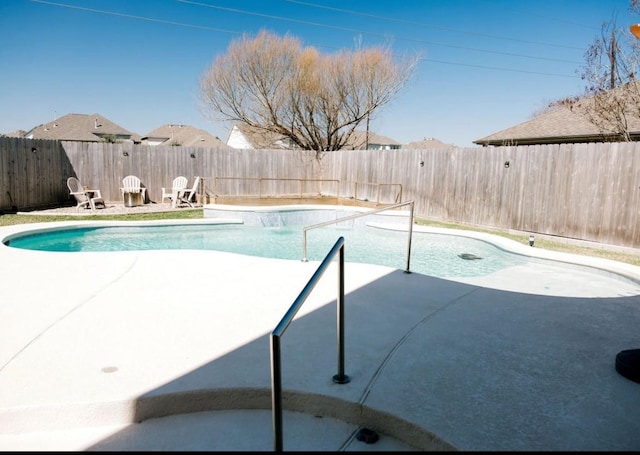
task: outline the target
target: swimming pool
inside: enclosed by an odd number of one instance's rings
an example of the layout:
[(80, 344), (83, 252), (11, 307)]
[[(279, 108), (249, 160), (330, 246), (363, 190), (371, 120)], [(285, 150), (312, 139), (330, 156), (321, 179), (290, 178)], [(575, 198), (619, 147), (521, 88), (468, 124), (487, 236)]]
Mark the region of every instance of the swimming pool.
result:
[[(469, 231), (430, 228), (414, 226), (412, 237), (410, 271), (439, 278), (449, 279), (480, 286), (535, 294), (564, 295), (569, 287), (573, 296), (578, 288), (583, 296), (602, 295), (626, 296), (640, 294), (640, 276), (636, 267), (607, 260), (607, 269), (592, 266), (593, 258), (556, 253), (525, 246), (501, 237)], [(64, 225), (45, 229), (26, 228), (2, 239), (4, 245), (16, 249), (66, 253), (187, 249), (210, 250), (268, 258), (303, 260), (303, 227), (283, 223), (283, 218), (270, 216), (271, 220), (277, 219), (276, 227), (262, 227), (260, 223), (248, 226), (238, 219), (194, 220), (187, 222), (131, 222)], [(307, 231), (307, 260), (321, 261), (340, 236), (345, 238), (345, 261), (374, 264), (405, 270), (408, 239), (407, 227), (397, 223), (361, 223), (357, 227), (336, 225)]]
[[(322, 205), (270, 206), (253, 207), (211, 204), (204, 207), (204, 218), (195, 220), (56, 222), (45, 225), (24, 225), (4, 228), (0, 246), (18, 252), (45, 254), (50, 251), (66, 254), (73, 251), (100, 254), (109, 252), (198, 249), (277, 259), (304, 260), (302, 227), (337, 220), (337, 224), (308, 231), (306, 257), (311, 261), (322, 260), (340, 236), (345, 237), (345, 261), (356, 263), (360, 262), (406, 270), (409, 218), (409, 211), (392, 210), (346, 220), (359, 212), (371, 212), (367, 208)], [(609, 297), (640, 295), (640, 267), (615, 261), (536, 248), (495, 235), (472, 231), (412, 225), (412, 245), (409, 271), (482, 287), (532, 294), (564, 296)]]
[[(5, 245), (15, 248), (55, 252), (99, 252), (137, 250), (180, 249), (214, 250), (268, 258), (303, 260), (303, 226), (262, 227), (239, 224), (173, 224), (167, 225), (74, 227), (19, 234), (4, 240)], [(443, 278), (483, 276), (505, 268), (526, 263), (526, 257), (505, 251), (487, 242), (455, 235), (416, 233), (412, 236), (410, 271)], [(408, 236), (406, 232), (375, 227), (347, 228), (333, 226), (315, 229), (307, 232), (307, 260), (322, 260), (340, 236), (345, 238), (345, 261), (382, 265), (405, 270)]]

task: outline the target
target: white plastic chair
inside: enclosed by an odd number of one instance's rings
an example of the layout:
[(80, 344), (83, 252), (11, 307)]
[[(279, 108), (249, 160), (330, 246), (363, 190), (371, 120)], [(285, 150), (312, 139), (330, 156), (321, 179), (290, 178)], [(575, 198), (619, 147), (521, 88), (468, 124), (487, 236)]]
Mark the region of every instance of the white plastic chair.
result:
[(72, 196), (76, 199), (77, 203), (76, 209), (78, 212), (81, 207), (89, 208), (93, 211), (95, 211), (97, 206), (102, 206), (102, 208), (107, 207), (101, 195), (100, 190), (94, 189), (85, 189), (77, 178), (73, 177), (69, 177), (67, 180), (67, 185)]
[(122, 182), (122, 186), (120, 189), (124, 198), (126, 193), (141, 194), (142, 203), (144, 204), (146, 193), (146, 188), (141, 186), (141, 182), (139, 178), (133, 175), (129, 175), (124, 178)]
[(168, 198), (171, 202), (172, 206), (175, 207), (178, 199), (178, 194), (180, 190), (186, 189), (188, 183), (188, 179), (183, 176), (178, 176), (173, 180), (171, 188), (162, 188), (162, 202)]
[(195, 202), (195, 198), (200, 180), (200, 177), (196, 176), (194, 182), (193, 187), (189, 189), (178, 190), (178, 193), (176, 205), (179, 204), (186, 204), (193, 208)]

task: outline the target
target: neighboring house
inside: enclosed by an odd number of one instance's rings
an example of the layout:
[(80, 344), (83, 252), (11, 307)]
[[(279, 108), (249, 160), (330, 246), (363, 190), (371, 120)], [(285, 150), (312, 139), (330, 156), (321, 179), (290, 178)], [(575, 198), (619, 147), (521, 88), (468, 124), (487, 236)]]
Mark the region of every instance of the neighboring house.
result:
[(123, 128), (106, 118), (98, 114), (68, 114), (46, 124), (40, 125), (25, 133), (24, 138), (31, 139), (41, 139), (75, 141), (94, 142), (132, 142), (136, 143), (140, 142), (140, 136)]
[(367, 132), (365, 131), (355, 130), (351, 136), (344, 149), (357, 150), (381, 150), (400, 149), (402, 144), (390, 138), (371, 132), (368, 133), (368, 142), (367, 139)]
[(1, 136), (17, 138), (25, 138), (27, 133), (26, 131), (22, 130), (18, 130), (2, 135), (1, 133), (0, 136)]
[[(228, 146), (238, 149), (292, 149), (296, 148), (287, 137), (275, 133), (264, 131), (242, 124), (235, 124), (232, 129), (227, 140)], [(368, 150), (399, 149), (401, 144), (387, 137), (369, 132)], [(366, 131), (355, 131), (351, 136), (347, 144), (343, 149), (350, 150), (360, 150), (365, 149), (366, 143)]]
[(227, 145), (217, 137), (212, 135), (206, 131), (186, 125), (172, 124), (166, 124), (152, 131), (142, 138), (142, 144), (152, 145), (194, 147), (200, 147), (209, 148), (222, 147), (227, 148)]
[(295, 149), (290, 139), (279, 134), (261, 130), (244, 124), (235, 124), (232, 128), (226, 143), (227, 145), (236, 149)]
[[(592, 99), (587, 99), (568, 106), (560, 105), (527, 121), (472, 142), (484, 146), (521, 145), (579, 143), (615, 141), (619, 141), (619, 136), (602, 131), (593, 123), (589, 119), (584, 109), (585, 103), (592, 103)], [(627, 130), (630, 134), (632, 140), (636, 141), (640, 140), (640, 119), (633, 116), (627, 116)]]
[(455, 148), (455, 145), (451, 144), (447, 144), (440, 141), (434, 138), (425, 138), (420, 141), (415, 141), (402, 146), (403, 149), (446, 149)]

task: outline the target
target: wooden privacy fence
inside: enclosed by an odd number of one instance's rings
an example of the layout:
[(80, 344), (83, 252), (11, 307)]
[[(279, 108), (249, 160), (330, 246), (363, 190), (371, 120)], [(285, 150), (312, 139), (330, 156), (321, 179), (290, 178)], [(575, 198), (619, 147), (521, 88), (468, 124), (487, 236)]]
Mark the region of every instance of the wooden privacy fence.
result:
[(291, 178), (262, 178), (213, 176), (205, 179), (206, 183), (206, 192), (215, 198), (228, 196), (235, 197), (239, 195), (258, 198), (269, 197), (282, 197), (301, 198), (320, 197), (328, 195), (334, 196), (338, 193), (339, 182), (334, 180)]
[[(322, 153), (319, 161), (314, 151), (268, 150), (241, 150), (229, 148), (206, 148), (32, 140), (1, 137), (0, 142), (0, 173), (1, 177), (0, 210), (5, 212), (71, 204), (65, 179), (75, 175), (83, 184), (99, 188), (107, 202), (122, 202), (119, 189), (123, 177), (130, 174), (140, 177), (152, 202), (160, 202), (162, 187), (169, 187), (174, 177), (184, 175), (192, 183), (195, 176), (204, 176), (204, 189), (211, 190), (226, 179), (225, 190), (240, 196), (256, 191), (260, 194), (287, 191), (332, 194), (337, 190), (340, 197), (391, 203), (413, 200), (418, 217), (573, 238), (629, 247), (640, 248), (640, 143), (602, 143), (411, 150), (342, 151)], [(250, 189), (257, 181), (260, 185), (257, 190)]]
[(599, 143), (426, 150), (408, 150), (356, 151), (331, 154), (323, 159), (324, 178), (400, 182), (403, 186), (403, 200), (415, 200), (416, 216), (466, 223), (473, 225), (540, 233), (630, 247), (640, 248), (640, 143)]
[(402, 184), (396, 184), (344, 181), (333, 179), (301, 179), (279, 178), (216, 177), (202, 177), (205, 184), (204, 192), (213, 199), (220, 199), (226, 197), (236, 197), (240, 195), (244, 197), (271, 198), (280, 198), (284, 197), (295, 198), (331, 197), (335, 198), (368, 201), (378, 204), (392, 204), (402, 201)]

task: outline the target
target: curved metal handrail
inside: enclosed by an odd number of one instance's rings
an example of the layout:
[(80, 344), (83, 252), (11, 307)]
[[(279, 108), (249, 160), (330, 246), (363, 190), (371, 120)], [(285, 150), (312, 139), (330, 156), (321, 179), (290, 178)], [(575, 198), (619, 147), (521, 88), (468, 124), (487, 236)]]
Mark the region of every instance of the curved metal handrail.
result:
[(283, 448), (282, 419), (281, 353), (280, 346), (280, 339), (304, 302), (328, 267), (334, 256), (339, 252), (337, 312), (338, 356), (338, 373), (332, 377), (334, 383), (345, 384), (351, 380), (344, 372), (344, 238), (340, 237), (334, 245), (294, 302), (270, 335), (271, 347), (272, 406), (274, 442), (274, 448), (275, 452), (281, 452)]
[(303, 230), (303, 257), (302, 261), (307, 262), (307, 231), (313, 229), (330, 225), (378, 213), (384, 211), (408, 205), (410, 205), (410, 210), (408, 234), (408, 239), (406, 265), (405, 273), (410, 273), (410, 261), (412, 238), (412, 229), (414, 222), (414, 200), (402, 203), (396, 204), (344, 217), (304, 227)]

